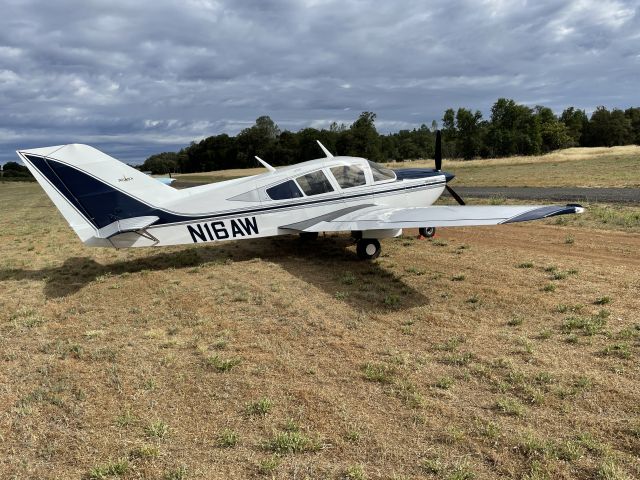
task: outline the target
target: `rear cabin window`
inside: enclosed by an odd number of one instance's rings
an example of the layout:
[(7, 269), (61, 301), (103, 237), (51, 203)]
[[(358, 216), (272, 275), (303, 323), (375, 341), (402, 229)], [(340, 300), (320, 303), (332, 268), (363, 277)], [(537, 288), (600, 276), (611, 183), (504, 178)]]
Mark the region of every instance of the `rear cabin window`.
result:
[(345, 189), (357, 186), (366, 185), (365, 172), (359, 167), (351, 165), (349, 166), (337, 166), (330, 169), (341, 188)]
[(390, 169), (384, 167), (372, 161), (368, 161), (371, 168), (372, 173), (374, 182), (389, 180), (396, 180), (396, 174)]
[(296, 178), (296, 181), (304, 193), (309, 196), (325, 193), (333, 191), (333, 188), (324, 173), (320, 170), (319, 170)]
[(289, 180), (285, 182), (266, 189), (266, 192), (271, 199), (276, 200), (298, 198), (303, 196), (300, 190), (294, 181)]

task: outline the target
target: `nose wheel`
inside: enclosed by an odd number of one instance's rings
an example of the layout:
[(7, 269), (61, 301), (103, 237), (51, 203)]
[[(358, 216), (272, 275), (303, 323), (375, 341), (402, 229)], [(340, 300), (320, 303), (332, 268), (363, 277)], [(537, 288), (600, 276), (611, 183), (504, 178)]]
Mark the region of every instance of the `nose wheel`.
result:
[(436, 227), (421, 227), (423, 228), (419, 228), (419, 234), (423, 237), (427, 238), (431, 238), (435, 235), (436, 231)]
[(377, 258), (380, 254), (381, 248), (380, 242), (376, 239), (361, 239), (357, 241), (356, 250), (358, 257), (363, 260), (369, 260)]

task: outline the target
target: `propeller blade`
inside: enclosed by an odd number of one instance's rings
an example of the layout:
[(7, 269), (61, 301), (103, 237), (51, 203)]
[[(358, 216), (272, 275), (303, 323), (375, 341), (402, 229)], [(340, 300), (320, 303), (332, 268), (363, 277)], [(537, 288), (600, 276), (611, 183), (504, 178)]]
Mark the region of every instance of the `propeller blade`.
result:
[(441, 135), (441, 131), (437, 129), (436, 133), (435, 146), (435, 156), (434, 154), (435, 162), (435, 168), (436, 172), (441, 170), (442, 162), (442, 156)]
[(461, 205), (466, 205), (466, 204), (462, 198), (448, 185), (446, 185), (446, 188), (449, 194)]

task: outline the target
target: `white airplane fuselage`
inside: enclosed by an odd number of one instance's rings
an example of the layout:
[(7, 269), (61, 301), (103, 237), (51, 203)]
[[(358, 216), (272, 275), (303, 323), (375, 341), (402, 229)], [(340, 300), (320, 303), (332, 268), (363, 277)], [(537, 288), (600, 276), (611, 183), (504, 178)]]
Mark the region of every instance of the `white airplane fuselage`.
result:
[[(360, 157), (333, 156), (320, 144), (327, 157), (276, 169), (258, 158), (268, 171), (262, 174), (179, 190), (171, 187), (87, 145), (75, 144), (22, 150), (17, 153), (84, 244), (90, 246), (122, 248), (211, 243), (298, 233), (313, 236), (326, 231), (351, 232), (357, 240), (357, 255), (364, 259), (375, 259), (381, 251), (378, 239), (400, 235), (403, 228), (419, 228), (428, 235), (426, 228), (493, 225), (535, 220), (557, 215), (580, 213), (583, 209), (578, 205), (491, 205), (467, 206), (447, 183), (455, 176), (440, 170), (441, 158), (440, 137), (436, 135), (436, 169), (421, 168), (392, 170)], [(432, 206), (446, 189), (460, 205)]]
[[(207, 215), (201, 218), (160, 225), (151, 225), (146, 230), (149, 236), (142, 236), (134, 232), (121, 233), (108, 239), (112, 246), (120, 248), (215, 242), (298, 233), (281, 226), (295, 224), (353, 207), (373, 205), (404, 208), (417, 205), (424, 206), (432, 205), (442, 194), (446, 183), (444, 173), (421, 178), (374, 181), (369, 163), (365, 159), (353, 157), (335, 157), (311, 161), (255, 176), (189, 188), (181, 191), (189, 196), (163, 205), (165, 210), (188, 216)], [(334, 191), (287, 199), (274, 200), (266, 193), (270, 187), (321, 169)], [(331, 171), (331, 167), (353, 165), (363, 168), (366, 184), (342, 189)], [(402, 233), (401, 229), (376, 230), (362, 233), (364, 237), (381, 238), (396, 236)], [(96, 238), (95, 243), (105, 244), (105, 239)]]

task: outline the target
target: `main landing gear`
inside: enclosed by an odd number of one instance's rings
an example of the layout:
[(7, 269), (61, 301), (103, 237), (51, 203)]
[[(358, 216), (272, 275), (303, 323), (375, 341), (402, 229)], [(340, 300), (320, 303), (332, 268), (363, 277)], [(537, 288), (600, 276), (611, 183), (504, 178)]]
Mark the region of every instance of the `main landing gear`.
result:
[(376, 239), (368, 239), (362, 238), (357, 240), (356, 249), (357, 254), (360, 259), (365, 260), (369, 260), (377, 258), (380, 254), (381, 250), (380, 242)]
[(436, 227), (421, 227), (423, 228), (419, 228), (419, 232), (420, 236), (427, 238), (431, 238), (435, 235), (436, 231)]

